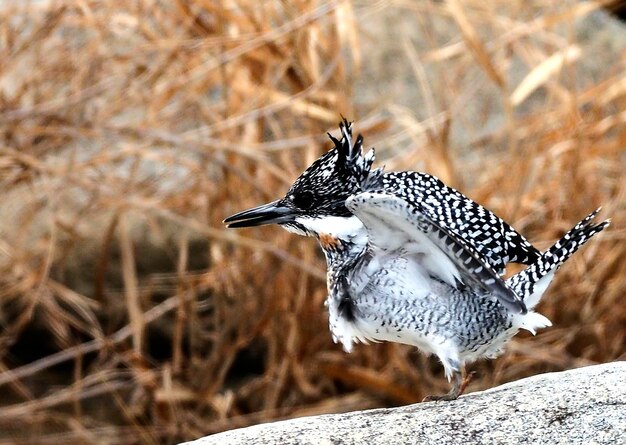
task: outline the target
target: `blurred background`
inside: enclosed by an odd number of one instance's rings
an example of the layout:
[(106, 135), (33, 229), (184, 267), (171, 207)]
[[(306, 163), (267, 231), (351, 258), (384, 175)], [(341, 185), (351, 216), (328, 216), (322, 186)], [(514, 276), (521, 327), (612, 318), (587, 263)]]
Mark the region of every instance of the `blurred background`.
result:
[(534, 338), (521, 332), (500, 359), (471, 366), (477, 373), (469, 392), (531, 375), (626, 359), (626, 29), (622, 2), (471, 0), (291, 1), (213, 0), (98, 0), (3, 1), (0, 11), (0, 443), (170, 443), (256, 423), (299, 416), (407, 404), (448, 389), (441, 365), (410, 347), (392, 344), (361, 345), (350, 355), (332, 342), (327, 323), (324, 259), (314, 240), (294, 236), (277, 227), (227, 231), (220, 221), (231, 213), (281, 197), (300, 172), (331, 146), (324, 132), (336, 132), (341, 114), (347, 117), (388, 170), (419, 170), (434, 174), (503, 217), (543, 250), (590, 211), (603, 205), (602, 217), (614, 223), (562, 267), (538, 309), (555, 323)]

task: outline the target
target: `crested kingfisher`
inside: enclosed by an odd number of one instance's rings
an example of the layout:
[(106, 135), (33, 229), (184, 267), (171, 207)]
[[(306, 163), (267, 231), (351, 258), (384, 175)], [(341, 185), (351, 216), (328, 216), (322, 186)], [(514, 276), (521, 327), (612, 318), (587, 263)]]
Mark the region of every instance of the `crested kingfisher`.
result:
[[(362, 152), (363, 136), (352, 137), (351, 124), (344, 119), (340, 124), (341, 139), (329, 135), (335, 146), (300, 175), (283, 198), (230, 216), (223, 221), (230, 229), (275, 223), (294, 233), (317, 238), (326, 258), (327, 272), (329, 323), (333, 339), (349, 353), (356, 342), (387, 341), (413, 345), (428, 354), (436, 355), (443, 365), (446, 377), (453, 382), (451, 390), (443, 396), (429, 396), (424, 400), (454, 400), (463, 392), (469, 380), (464, 365), (483, 358), (494, 358), (501, 354), (506, 343), (522, 328), (531, 332), (552, 325), (548, 319), (534, 310), (558, 268), (591, 237), (609, 225), (608, 220), (595, 225), (592, 221), (599, 209), (588, 215), (545, 252), (541, 253), (507, 223), (482, 206), (428, 174), (415, 172), (384, 172), (383, 168), (373, 169), (374, 151)], [(512, 262), (526, 264), (527, 268), (507, 279), (503, 278), (506, 265)]]

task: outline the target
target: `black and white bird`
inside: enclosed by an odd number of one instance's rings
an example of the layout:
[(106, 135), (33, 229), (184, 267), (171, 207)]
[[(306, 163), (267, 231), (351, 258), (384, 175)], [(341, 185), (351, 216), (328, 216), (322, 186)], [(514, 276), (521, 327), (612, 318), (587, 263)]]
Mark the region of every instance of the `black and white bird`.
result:
[[(355, 342), (388, 341), (412, 345), (427, 353), (436, 355), (444, 366), (446, 378), (455, 380), (452, 389), (445, 396), (429, 396), (429, 400), (453, 400), (462, 393), (468, 381), (465, 374), (465, 364), (484, 358), (495, 358), (501, 353), (506, 342), (522, 328), (531, 332), (552, 325), (548, 319), (534, 310), (558, 268), (589, 239), (608, 225), (608, 221), (593, 225), (592, 220), (598, 211), (591, 213), (548, 250), (542, 254), (504, 221), (488, 210), (430, 175), (414, 172), (384, 172), (382, 168), (371, 170), (375, 151), (362, 154), (362, 135), (353, 140), (350, 124), (344, 120), (340, 125), (341, 140), (331, 137), (336, 146), (312, 164), (293, 184), (284, 198), (228, 217), (224, 221), (229, 228), (247, 227), (276, 223), (292, 232), (317, 238), (324, 252), (327, 262), (329, 323), (333, 339), (350, 352)], [(502, 278), (508, 262), (527, 264), (527, 268), (506, 280)]]

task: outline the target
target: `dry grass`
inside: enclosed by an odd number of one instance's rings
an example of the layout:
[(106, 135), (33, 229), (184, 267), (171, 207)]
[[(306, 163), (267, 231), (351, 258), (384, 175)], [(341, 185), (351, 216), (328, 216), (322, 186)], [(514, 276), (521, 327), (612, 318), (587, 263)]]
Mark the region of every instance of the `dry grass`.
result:
[[(568, 26), (598, 6), (576, 2), (563, 6), (501, 2), (394, 2), (397, 7), (430, 37), (420, 49), (406, 41), (386, 43), (401, 48), (417, 79), (405, 88), (422, 92), (424, 116), (392, 105), (354, 104), (352, 87), (361, 67), (368, 73), (368, 47), (385, 44), (358, 27), (351, 2), (227, 2), (146, 0), (130, 2), (68, 0), (61, 2), (4, 2), (0, 14), (0, 361), (0, 442), (167, 443), (273, 419), (415, 402), (446, 387), (439, 364), (402, 345), (365, 345), (349, 356), (332, 343), (327, 327), (323, 260), (312, 240), (301, 239), (273, 227), (227, 232), (220, 223), (227, 214), (280, 197), (297, 174), (329, 146), (323, 132), (334, 129), (340, 113), (357, 120), (356, 128), (380, 148), (379, 155), (393, 169), (424, 167), (496, 211), (543, 249), (598, 204), (614, 221), (612, 226), (563, 267), (540, 308), (556, 325), (531, 340), (520, 334), (500, 360), (475, 365), (480, 374), (471, 391), (536, 373), (626, 358), (626, 311), (622, 302), (626, 289), (626, 53), (622, 53), (595, 78), (582, 77), (575, 68), (587, 55)], [(477, 136), (453, 142), (454, 132), (467, 125), (462, 114), (469, 104), (480, 103), (483, 88), (494, 90), (497, 104), (480, 110), (486, 116), (504, 116), (500, 123)], [(457, 37), (446, 43), (438, 42), (438, 28), (444, 23)], [(361, 14), (376, 14), (380, 3), (358, 6)], [(509, 73), (514, 60), (521, 79)], [(468, 76), (478, 87), (467, 88)]]

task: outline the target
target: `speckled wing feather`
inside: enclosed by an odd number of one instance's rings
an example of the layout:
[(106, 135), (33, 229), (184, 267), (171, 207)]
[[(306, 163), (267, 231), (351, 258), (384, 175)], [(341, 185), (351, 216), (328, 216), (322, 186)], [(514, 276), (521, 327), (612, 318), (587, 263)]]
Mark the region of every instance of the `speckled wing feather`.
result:
[(418, 207), (410, 204), (407, 200), (390, 193), (385, 192), (364, 192), (351, 196), (346, 202), (347, 208), (359, 218), (366, 228), (368, 235), (368, 248), (374, 251), (378, 250), (388, 253), (402, 251), (423, 254), (425, 266), (431, 273), (454, 286), (454, 278), (464, 277), (493, 295), (513, 313), (526, 313), (526, 308), (523, 302), (503, 280), (482, 254), (462, 237), (435, 221), (427, 214), (420, 212)]
[(456, 190), (447, 186), (437, 178), (424, 173), (412, 172), (391, 172), (383, 175), (376, 187), (402, 198), (423, 215), (445, 230), (474, 248), (499, 275), (504, 275), (506, 264), (510, 262), (532, 265), (540, 257), (540, 252), (520, 234), (503, 220), (482, 206)]

